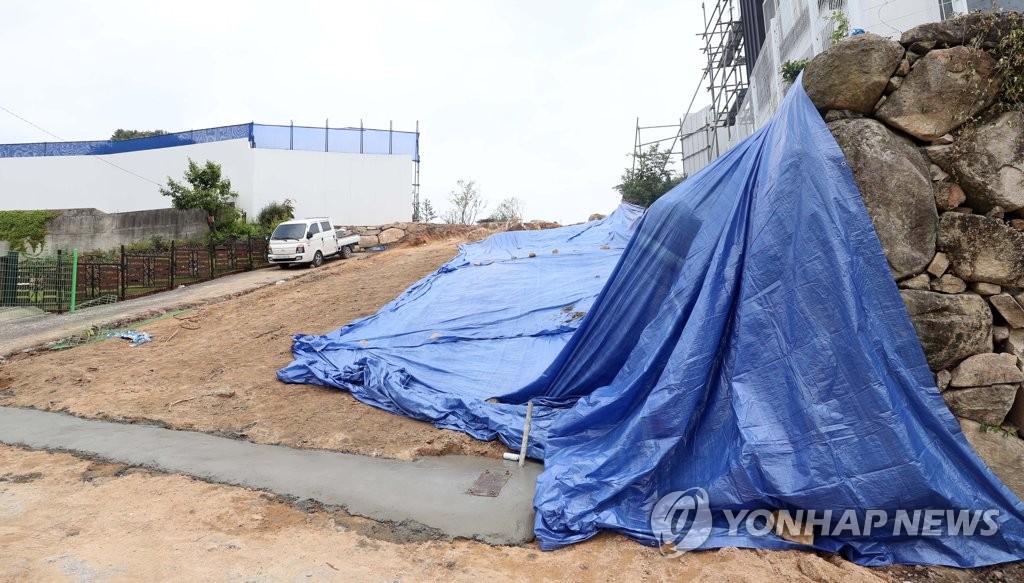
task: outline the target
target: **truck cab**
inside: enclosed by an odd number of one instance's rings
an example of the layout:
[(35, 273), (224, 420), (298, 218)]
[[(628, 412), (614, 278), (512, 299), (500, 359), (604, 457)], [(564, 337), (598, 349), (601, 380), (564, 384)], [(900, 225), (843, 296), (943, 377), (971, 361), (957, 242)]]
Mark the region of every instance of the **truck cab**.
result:
[[(320, 218), (294, 219), (281, 223), (275, 229), (269, 239), (268, 262), (285, 266), (298, 264), (307, 264), (313, 267), (319, 267), (325, 259), (339, 254), (343, 247), (329, 218), (321, 217)], [(346, 258), (352, 249), (347, 248)]]

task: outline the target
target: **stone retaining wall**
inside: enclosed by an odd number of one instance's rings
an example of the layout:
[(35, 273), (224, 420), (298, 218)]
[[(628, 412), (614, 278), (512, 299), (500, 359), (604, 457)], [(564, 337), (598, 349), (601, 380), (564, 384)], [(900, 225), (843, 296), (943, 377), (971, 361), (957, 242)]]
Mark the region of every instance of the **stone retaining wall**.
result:
[[(150, 240), (155, 235), (167, 240), (179, 240), (202, 239), (210, 232), (206, 221), (207, 213), (201, 209), (181, 210), (168, 208), (118, 213), (106, 213), (93, 208), (55, 209), (56, 216), (46, 222), (46, 233), (42, 245), (30, 250), (34, 254), (54, 254), (57, 250), (68, 251), (76, 248), (81, 251), (106, 250), (133, 243)], [(10, 245), (5, 241), (0, 241), (0, 252), (6, 252)]]
[(376, 226), (352, 226), (347, 228), (360, 235), (359, 247), (366, 249), (383, 245), (394, 245), (400, 243), (416, 243), (422, 241), (475, 234), (482, 238), (494, 232), (522, 230), (534, 230), (558, 227), (558, 223), (536, 220), (530, 222), (496, 223), (488, 222), (471, 225), (461, 225), (407, 222), (393, 223)]
[(1012, 432), (1024, 427), (1024, 202), (1024, 111), (1001, 100), (1003, 80), (997, 72), (998, 43), (1011, 29), (1024, 29), (1024, 19), (1015, 12), (991, 16), (971, 15), (940, 23), (922, 25), (903, 34), (900, 43), (870, 34), (852, 36), (814, 58), (804, 70), (803, 84), (847, 158), (944, 399), (954, 415), (988, 426), (1002, 426)]

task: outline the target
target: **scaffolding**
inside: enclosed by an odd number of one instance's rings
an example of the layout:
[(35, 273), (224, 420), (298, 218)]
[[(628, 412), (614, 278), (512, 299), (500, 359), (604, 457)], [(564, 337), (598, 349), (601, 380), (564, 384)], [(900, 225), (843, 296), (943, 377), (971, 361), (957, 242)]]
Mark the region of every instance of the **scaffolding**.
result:
[[(711, 122), (715, 127), (726, 128), (735, 128), (740, 107), (747, 93), (748, 84), (743, 37), (743, 26), (734, 0), (717, 0), (708, 12), (706, 4), (701, 4), (704, 15), (705, 28), (701, 36), (704, 43), (703, 51), (706, 57), (707, 63), (704, 73), (711, 99)], [(713, 150), (716, 158), (729, 145), (719, 143), (718, 132), (714, 132)], [(731, 138), (732, 131), (728, 131), (727, 135)]]
[[(641, 156), (650, 145), (668, 146), (669, 161), (681, 161), (684, 176), (713, 160), (728, 148), (731, 142), (747, 133), (746, 129), (737, 127), (737, 120), (748, 89), (748, 81), (743, 26), (735, 0), (715, 0), (710, 9), (706, 3), (702, 3), (704, 30), (699, 35), (704, 45), (701, 52), (707, 57), (702, 78), (684, 116), (678, 124), (642, 126), (637, 119), (634, 149), (634, 169), (637, 156)], [(709, 93), (711, 104), (695, 112), (693, 106), (702, 87)]]
[(708, 107), (685, 118), (680, 118), (678, 123), (648, 126), (641, 126), (638, 117), (635, 130), (633, 169), (636, 170), (637, 157), (645, 153), (650, 146), (657, 146), (660, 152), (668, 152), (666, 164), (679, 162), (680, 166), (673, 169), (681, 176), (685, 178), (692, 174), (714, 159), (712, 134), (717, 132), (707, 117)]
[(412, 191), (413, 203), (412, 201), (413, 210), (412, 221), (417, 222), (422, 221), (420, 201), (420, 158), (419, 153), (419, 119), (416, 122), (416, 147), (417, 155), (414, 161), (414, 180), (412, 186)]

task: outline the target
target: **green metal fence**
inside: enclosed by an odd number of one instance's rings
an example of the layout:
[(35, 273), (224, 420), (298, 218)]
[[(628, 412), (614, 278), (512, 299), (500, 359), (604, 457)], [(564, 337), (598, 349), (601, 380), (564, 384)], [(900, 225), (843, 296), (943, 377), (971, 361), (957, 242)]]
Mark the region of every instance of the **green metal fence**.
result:
[(80, 256), (76, 251), (41, 257), (12, 252), (0, 257), (0, 307), (33, 307), (51, 312), (67, 312), (92, 305), (134, 298), (239, 272), (267, 266), (267, 242), (263, 239), (249, 238), (202, 245), (186, 242), (172, 241), (162, 249), (138, 251), (122, 247), (115, 253)]
[(70, 310), (73, 303), (71, 294), (74, 265), (74, 255), (60, 252), (53, 256), (33, 257), (11, 251), (5, 256), (0, 256), (0, 307), (35, 307), (46, 311), (61, 312)]

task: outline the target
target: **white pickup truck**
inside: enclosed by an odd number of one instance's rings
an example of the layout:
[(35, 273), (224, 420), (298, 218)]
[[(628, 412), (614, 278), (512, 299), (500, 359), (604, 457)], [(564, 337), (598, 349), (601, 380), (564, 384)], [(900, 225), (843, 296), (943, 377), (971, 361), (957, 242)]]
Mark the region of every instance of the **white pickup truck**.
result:
[(338, 256), (345, 259), (352, 255), (354, 246), (359, 243), (359, 235), (336, 231), (329, 218), (321, 218), (295, 219), (280, 223), (269, 239), (268, 258), (269, 263), (279, 264), (283, 268), (297, 264), (307, 264), (313, 267), (319, 267), (327, 257)]

